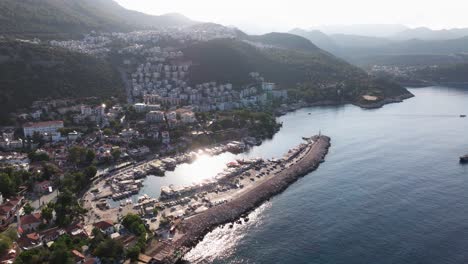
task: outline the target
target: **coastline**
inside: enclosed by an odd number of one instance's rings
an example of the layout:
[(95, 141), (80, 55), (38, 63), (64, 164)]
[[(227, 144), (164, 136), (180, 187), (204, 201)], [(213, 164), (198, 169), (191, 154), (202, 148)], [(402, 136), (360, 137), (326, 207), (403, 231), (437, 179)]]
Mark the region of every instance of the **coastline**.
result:
[(304, 150), (304, 157), (282, 171), (272, 176), (272, 178), (256, 186), (252, 189), (224, 204), (213, 207), (201, 214), (190, 217), (181, 221), (177, 229), (181, 233), (178, 238), (170, 242), (160, 242), (153, 248), (148, 250), (147, 254), (155, 258), (160, 263), (175, 263), (179, 260), (208, 233), (218, 226), (224, 224), (235, 221), (256, 208), (272, 197), (282, 192), (290, 185), (308, 173), (317, 169), (320, 164), (324, 159), (330, 146), (330, 138), (322, 135), (313, 137), (314, 141), (307, 146)]
[(400, 103), (415, 96), (411, 93), (407, 93), (409, 94), (405, 94), (393, 97), (386, 98), (377, 102), (371, 103), (364, 103), (356, 102), (352, 103), (352, 104), (362, 108), (365, 109), (376, 109), (381, 108), (387, 104)]
[(289, 112), (293, 112), (302, 108), (314, 107), (323, 106), (343, 106), (349, 104), (365, 109), (376, 109), (384, 107), (386, 105), (396, 103), (400, 103), (408, 99), (415, 97), (412, 93), (408, 92), (408, 93), (402, 95), (391, 97), (386, 98), (377, 102), (370, 103), (366, 103), (349, 101), (342, 101), (340, 102), (328, 100), (319, 101), (312, 103), (295, 103), (290, 106), (286, 109), (279, 109), (275, 111), (276, 116), (280, 116), (284, 115)]

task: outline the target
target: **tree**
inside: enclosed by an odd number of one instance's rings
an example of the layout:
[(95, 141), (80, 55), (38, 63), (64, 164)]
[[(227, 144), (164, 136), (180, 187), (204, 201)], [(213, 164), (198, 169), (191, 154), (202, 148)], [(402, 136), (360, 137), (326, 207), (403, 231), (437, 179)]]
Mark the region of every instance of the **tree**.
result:
[(1, 256), (12, 246), (12, 242), (10, 238), (6, 237), (7, 236), (0, 235), (0, 256)]
[(100, 243), (98, 245), (94, 251), (94, 255), (98, 257), (103, 260), (105, 260), (102, 262), (111, 263), (115, 263), (121, 258), (123, 251), (123, 246), (121, 243), (110, 238), (106, 238)]
[(127, 258), (132, 259), (130, 260), (135, 261), (137, 260), (139, 255), (141, 251), (140, 247), (136, 246), (133, 246), (133, 247), (127, 250), (126, 254)]
[(79, 205), (77, 200), (73, 193), (67, 189), (64, 189), (58, 196), (55, 204), (56, 220), (57, 225), (62, 226), (67, 226), (75, 219), (87, 211)]
[(88, 166), (90, 167), (85, 168), (84, 173), (88, 179), (90, 179), (96, 176), (97, 172), (97, 168), (94, 166)]
[(94, 151), (90, 149), (88, 149), (86, 153), (86, 155), (85, 160), (87, 164), (91, 164), (94, 160), (96, 156)]
[(53, 208), (49, 207), (50, 206), (46, 206), (41, 209), (41, 215), (44, 220), (46, 220), (47, 223), (50, 223), (51, 219), (52, 221), (53, 215)]
[(138, 215), (134, 214), (127, 214), (124, 218), (122, 222), (122, 225), (133, 233), (138, 236), (146, 234), (146, 228), (145, 228), (143, 220)]
[(117, 149), (112, 149), (111, 154), (113, 158), (114, 161), (116, 161), (120, 158), (121, 154), (121, 153), (120, 149), (115, 148)]
[(47, 260), (48, 256), (48, 251), (44, 248), (38, 248), (29, 250), (25, 251), (22, 251), (21, 253), (15, 261), (15, 264), (30, 264), (43, 263), (46, 258)]
[(74, 262), (71, 255), (70, 250), (64, 243), (59, 243), (55, 242), (54, 245), (49, 261), (50, 264), (73, 264)]
[(48, 180), (59, 173), (59, 168), (53, 164), (49, 163), (43, 165), (43, 173), (42, 177), (47, 180)]
[(85, 149), (81, 147), (75, 146), (74, 146), (69, 149), (69, 153), (68, 160), (73, 163), (78, 164), (81, 160), (81, 158), (85, 152)]
[(39, 152), (35, 151), (28, 154), (28, 158), (33, 162), (45, 161), (49, 161), (50, 159), (49, 155), (45, 152)]
[(27, 202), (23, 208), (24, 211), (26, 215), (28, 215), (32, 213), (35, 209), (34, 207), (33, 207), (28, 203)]
[(2, 193), (4, 197), (8, 197), (12, 196), (16, 193), (17, 187), (17, 186), (11, 176), (11, 175), (8, 174), (4, 172), (0, 173), (0, 193)]
[(108, 128), (106, 128), (103, 130), (103, 134), (107, 136), (109, 136), (113, 134), (113, 133), (112, 129)]

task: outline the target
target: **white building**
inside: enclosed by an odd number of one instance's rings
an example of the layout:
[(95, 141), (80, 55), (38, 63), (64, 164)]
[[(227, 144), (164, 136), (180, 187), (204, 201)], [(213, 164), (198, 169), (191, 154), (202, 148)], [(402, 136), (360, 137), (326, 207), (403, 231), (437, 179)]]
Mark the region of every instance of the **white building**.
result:
[(134, 108), (136, 112), (141, 113), (146, 111), (146, 104), (142, 103), (136, 103), (135, 105), (134, 103)]
[(45, 122), (34, 122), (26, 123), (23, 127), (24, 136), (27, 137), (31, 137), (36, 132), (42, 135), (45, 134), (55, 134), (59, 128), (64, 128), (63, 121), (47, 121)]
[(195, 114), (192, 112), (185, 112), (181, 114), (181, 121), (184, 123), (192, 123), (196, 122)]
[(152, 123), (156, 123), (165, 121), (164, 120), (164, 112), (160, 111), (151, 111), (146, 114), (146, 121)]
[(270, 91), (275, 90), (276, 86), (275, 83), (273, 83), (263, 82), (262, 85), (262, 89), (265, 91)]
[(177, 120), (177, 113), (174, 111), (170, 111), (172, 112), (168, 112), (166, 115), (166, 119), (169, 121), (173, 121)]
[(170, 135), (168, 131), (164, 131), (161, 133), (162, 143), (165, 144), (169, 144), (170, 142)]

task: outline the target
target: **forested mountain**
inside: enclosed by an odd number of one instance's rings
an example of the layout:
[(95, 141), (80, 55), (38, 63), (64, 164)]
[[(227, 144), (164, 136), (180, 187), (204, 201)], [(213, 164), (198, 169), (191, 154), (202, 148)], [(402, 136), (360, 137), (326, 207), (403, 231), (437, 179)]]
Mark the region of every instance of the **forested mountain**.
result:
[[(122, 60), (102, 59), (71, 52), (44, 44), (36, 44), (15, 39), (13, 35), (43, 36), (49, 34), (55, 37), (59, 34), (78, 35), (94, 30), (107, 32), (112, 31), (122, 31), (157, 26), (193, 25), (192, 21), (178, 15), (152, 16), (124, 9), (112, 0), (1, 0), (0, 6), (0, 29), (8, 38), (0, 38), (0, 110), (3, 116), (20, 108), (28, 107), (35, 100), (47, 98), (97, 96), (105, 97), (122, 95), (124, 91), (121, 76), (116, 69)], [(409, 95), (408, 91), (397, 85), (372, 79), (362, 70), (322, 50), (305, 38), (288, 33), (273, 33), (257, 36), (250, 36), (238, 30), (229, 29), (225, 32), (234, 32), (234, 38), (205, 41), (185, 42), (183, 49), (185, 56), (194, 64), (190, 71), (190, 83), (195, 84), (208, 81), (229, 82), (241, 85), (250, 84), (249, 72), (258, 72), (268, 81), (276, 82), (280, 87), (288, 89), (300, 99), (304, 99), (308, 101), (327, 100), (343, 102), (359, 102), (363, 95), (375, 95), (380, 99)], [(216, 24), (199, 24), (192, 28), (196, 34), (210, 28), (217, 32), (216, 27), (224, 27)], [(114, 48), (110, 43), (109, 50)]]
[(153, 16), (125, 9), (112, 0), (0, 0), (0, 34), (6, 34), (43, 36), (63, 34), (67, 36), (74, 35), (81, 33), (88, 33), (92, 30), (101, 31), (125, 31), (152, 27), (177, 26), (190, 25), (195, 23), (182, 15), (174, 14), (170, 14), (159, 16)]
[(124, 91), (120, 75), (109, 62), (82, 54), (74, 53), (54, 47), (17, 41), (0, 40), (0, 121), (4, 121), (6, 116), (17, 109), (29, 107), (34, 100), (49, 98), (66, 98), (96, 96), (101, 97), (120, 96)]
[(268, 45), (279, 48), (289, 49), (302, 51), (307, 52), (314, 52), (320, 49), (310, 41), (305, 38), (296, 35), (285, 33), (280, 33), (274, 32), (269, 34), (259, 35), (247, 36), (240, 39), (250, 40), (248, 41), (257, 42), (266, 45)]
[(280, 87), (290, 89), (292, 93), (309, 102), (313, 102), (322, 100), (358, 102), (362, 99), (362, 95), (375, 95), (382, 99), (401, 96), (409, 96), (409, 92), (405, 89), (392, 83), (374, 79), (358, 68), (319, 49), (305, 51), (300, 49), (270, 48), (260, 48), (240, 40), (230, 39), (223, 39), (200, 43), (187, 48), (184, 52), (195, 64), (192, 68), (191, 79), (193, 83), (199, 83), (214, 80), (221, 83), (248, 84), (251, 80), (248, 74), (253, 71), (259, 72), (268, 80), (277, 83)]
[(463, 63), (459, 64), (451, 65), (446, 65), (438, 67), (428, 67), (424, 69), (419, 70), (413, 73), (413, 78), (420, 79), (440, 84), (449, 83), (468, 83), (468, 63)]

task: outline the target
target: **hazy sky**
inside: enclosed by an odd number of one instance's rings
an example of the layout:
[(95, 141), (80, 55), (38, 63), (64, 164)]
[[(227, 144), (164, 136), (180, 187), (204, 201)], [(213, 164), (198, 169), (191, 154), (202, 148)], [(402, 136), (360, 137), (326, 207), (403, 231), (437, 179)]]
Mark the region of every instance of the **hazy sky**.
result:
[(384, 1), (376, 0), (233, 0), (115, 0), (127, 8), (157, 15), (174, 12), (181, 13), (197, 21), (214, 22), (226, 25), (233, 25), (248, 31), (257, 33), (267, 31), (286, 31), (295, 27), (308, 28), (321, 25), (378, 24), (402, 24), (412, 27), (427, 26), (435, 29), (461, 27), (468, 27), (468, 18), (467, 14), (468, 0), (388, 0)]

